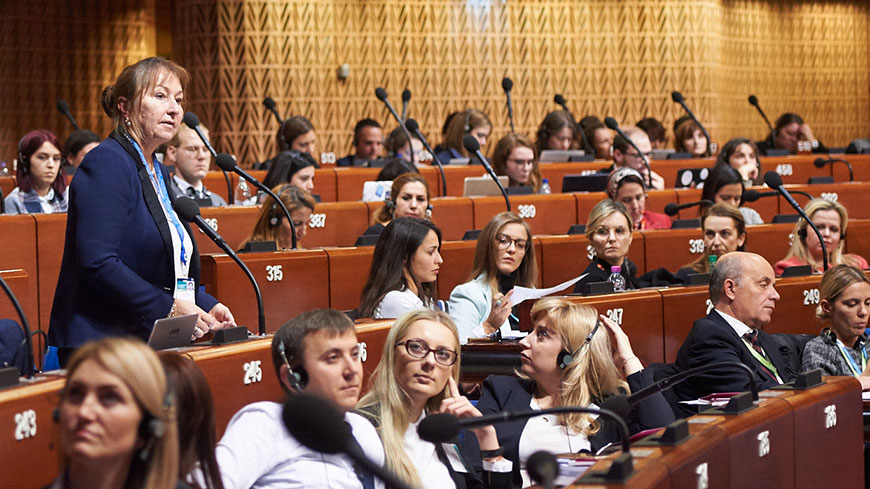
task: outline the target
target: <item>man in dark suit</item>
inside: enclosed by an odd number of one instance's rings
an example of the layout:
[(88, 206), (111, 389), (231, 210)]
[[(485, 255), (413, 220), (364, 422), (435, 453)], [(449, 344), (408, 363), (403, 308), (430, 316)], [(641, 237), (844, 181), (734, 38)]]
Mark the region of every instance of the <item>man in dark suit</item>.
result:
[[(793, 380), (797, 373), (791, 360), (791, 350), (781, 346), (769, 335), (760, 329), (770, 322), (776, 302), (780, 297), (774, 287), (775, 281), (774, 270), (766, 260), (757, 254), (734, 252), (722, 256), (713, 268), (709, 288), (711, 301), (715, 307), (706, 317), (696, 321), (678, 353), (675, 365), (679, 372), (711, 363), (727, 361), (743, 363), (754, 371), (761, 390)], [(696, 376), (674, 387), (678, 400), (691, 400), (716, 392), (734, 392), (750, 390), (750, 381), (745, 372), (735, 369), (720, 369)]]

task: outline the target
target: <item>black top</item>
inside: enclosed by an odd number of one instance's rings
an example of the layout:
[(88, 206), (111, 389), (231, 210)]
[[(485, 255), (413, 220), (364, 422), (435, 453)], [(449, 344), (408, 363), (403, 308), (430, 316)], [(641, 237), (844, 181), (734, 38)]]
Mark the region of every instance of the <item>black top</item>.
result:
[(376, 223), (368, 228), (363, 234), (364, 235), (381, 235), (385, 228), (385, 225), (381, 223)]
[[(589, 274), (575, 284), (574, 293), (581, 293), (584, 284), (595, 282), (607, 282), (611, 274), (611, 265), (596, 256), (582, 273)], [(621, 273), (626, 281), (626, 290), (631, 290), (640, 288), (639, 282), (636, 276), (637, 271), (637, 267), (631, 260), (626, 257), (621, 268)]]

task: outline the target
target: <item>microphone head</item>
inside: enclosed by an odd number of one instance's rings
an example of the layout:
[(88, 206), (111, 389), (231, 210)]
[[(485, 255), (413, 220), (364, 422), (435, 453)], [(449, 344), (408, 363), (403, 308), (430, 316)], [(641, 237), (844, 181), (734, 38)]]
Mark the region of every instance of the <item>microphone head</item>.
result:
[(191, 128), (196, 128), (199, 124), (199, 120), (196, 114), (190, 111), (184, 113), (183, 120), (184, 124)]
[(606, 127), (607, 127), (612, 130), (616, 130), (620, 127), (619, 126), (618, 122), (612, 117), (606, 117), (604, 121)]
[(57, 99), (57, 109), (63, 114), (65, 114), (69, 112), (69, 107), (67, 101), (63, 99), (59, 99), (58, 101)]
[(743, 192), (742, 197), (743, 202), (752, 202), (757, 201), (760, 197), (760, 193), (755, 190), (750, 189)]
[(404, 89), (401, 95), (402, 102), (406, 102), (410, 101), (411, 97), (411, 91), (408, 89)]
[(375, 94), (377, 98), (381, 101), (385, 101), (387, 98), (387, 93), (385, 89), (381, 87), (377, 87), (375, 91)]
[(418, 427), (418, 434), (421, 439), (434, 443), (443, 443), (454, 439), (460, 433), (460, 426), (459, 421), (455, 416), (446, 413), (431, 414), (421, 421)]
[(505, 92), (509, 92), (512, 90), (513, 86), (513, 82), (509, 77), (505, 77), (502, 81), (502, 86)]
[(529, 476), (538, 484), (544, 487), (549, 487), (559, 474), (559, 467), (557, 459), (552, 453), (545, 451), (536, 451), (527, 460), (526, 465)]
[(632, 409), (628, 396), (622, 395), (615, 395), (608, 398), (602, 403), (601, 408), (610, 411), (624, 419), (629, 415)]
[(780, 175), (774, 171), (767, 171), (764, 176), (764, 183), (769, 187), (775, 189), (779, 188), (784, 184)]
[(669, 216), (673, 216), (677, 215), (679, 211), (678, 206), (678, 204), (674, 203), (669, 203), (665, 206), (664, 210), (665, 214)]
[(349, 445), (351, 431), (342, 414), (328, 401), (314, 395), (302, 393), (295, 393), (289, 396), (284, 403), (282, 415), (284, 424), (290, 434), (305, 446), (321, 453), (333, 454), (344, 452)]
[(418, 131), (419, 127), (418, 122), (414, 119), (408, 119), (405, 121), (405, 125), (409, 132), (414, 133)]
[(472, 135), (468, 134), (463, 137), (463, 145), (466, 150), (471, 153), (474, 153), (480, 150), (480, 145), (476, 138)]
[(819, 157), (821, 158), (817, 158), (814, 162), (814, 166), (818, 168), (821, 168), (825, 166), (829, 161), (824, 158)]
[(234, 159), (229, 155), (225, 153), (220, 153), (216, 155), (215, 161), (218, 167), (225, 171), (231, 172), (236, 170), (236, 163)]
[(274, 100), (270, 97), (269, 98), (268, 96), (264, 98), (263, 103), (266, 108), (270, 110), (276, 110), (276, 104)]
[(684, 103), (684, 99), (682, 94), (678, 91), (673, 91), (672, 94), (672, 100), (677, 103)]
[(758, 105), (758, 100), (756, 96), (754, 95), (749, 95), (748, 100), (751, 105), (756, 106)]
[(200, 216), (200, 210), (198, 205), (195, 201), (188, 197), (180, 196), (175, 199), (173, 206), (178, 216), (183, 220), (187, 222), (193, 222), (196, 216)]
[(554, 102), (559, 105), (565, 105), (566, 103), (566, 99), (560, 94), (556, 94), (554, 97)]

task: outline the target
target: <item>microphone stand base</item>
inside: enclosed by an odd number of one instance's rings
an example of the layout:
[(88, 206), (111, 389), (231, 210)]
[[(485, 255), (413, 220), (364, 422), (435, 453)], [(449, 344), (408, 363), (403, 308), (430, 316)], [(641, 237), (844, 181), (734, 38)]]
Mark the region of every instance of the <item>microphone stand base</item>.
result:
[(606, 472), (593, 472), (589, 471), (578, 479), (577, 483), (590, 484), (608, 484), (612, 483), (623, 484), (634, 474), (632, 457), (630, 453), (621, 453), (618, 457), (614, 458), (609, 468)]
[(20, 374), (17, 367), (7, 367), (5, 368), (0, 368), (0, 388), (4, 388), (12, 386), (18, 385), (19, 383)]
[(243, 326), (235, 326), (237, 327), (226, 328), (215, 331), (211, 343), (214, 345), (220, 345), (244, 341), (248, 339), (248, 329)]

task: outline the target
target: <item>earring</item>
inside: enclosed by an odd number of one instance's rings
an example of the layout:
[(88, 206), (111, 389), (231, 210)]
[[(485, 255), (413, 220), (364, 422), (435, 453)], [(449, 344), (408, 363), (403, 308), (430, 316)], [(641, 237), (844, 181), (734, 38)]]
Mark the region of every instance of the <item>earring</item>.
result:
[(127, 127), (131, 127), (132, 124), (129, 118), (127, 117), (125, 117), (124, 122)]

